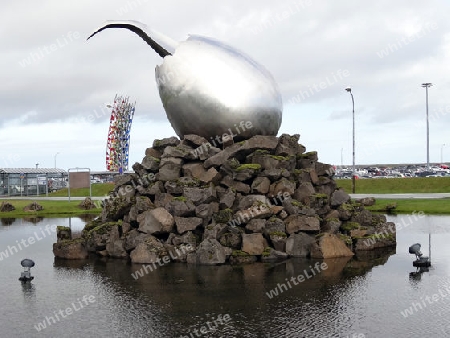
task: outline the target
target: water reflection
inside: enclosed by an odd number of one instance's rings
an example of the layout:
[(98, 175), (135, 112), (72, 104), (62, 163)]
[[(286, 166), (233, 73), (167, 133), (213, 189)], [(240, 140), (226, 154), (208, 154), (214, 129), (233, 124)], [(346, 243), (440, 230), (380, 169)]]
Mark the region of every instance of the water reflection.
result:
[(346, 269), (348, 272), (347, 276), (365, 273), (369, 269), (375, 266), (380, 265), (384, 265), (388, 260), (390, 256), (396, 254), (396, 247), (389, 247), (387, 248), (379, 248), (374, 250), (368, 251), (358, 251), (353, 259), (347, 264)]
[(77, 218), (78, 218), (84, 222), (86, 223), (91, 221), (95, 219), (95, 218), (99, 216), (95, 214), (80, 214), (82, 215), (78, 215)]
[(33, 216), (31, 217), (23, 217), (22, 219), (23, 221), (35, 224), (42, 222), (44, 219), (44, 217), (38, 217)]
[[(20, 220), (20, 222), (26, 222), (34, 224), (42, 223), (45, 219), (49, 220), (49, 218), (47, 218), (39, 216), (28, 216), (26, 217), (18, 218), (4, 217), (0, 217), (0, 224), (6, 226), (12, 225), (12, 224), (18, 220)], [(80, 220), (84, 223), (86, 223), (95, 219), (95, 218), (99, 216), (95, 214), (83, 214), (72, 217), (66, 217), (66, 215), (53, 215), (55, 220), (56, 218), (68, 220), (68, 225), (71, 226), (72, 220), (72, 219), (76, 220)]]
[[(103, 258), (97, 258), (80, 261), (71, 261), (54, 259), (54, 265), (59, 276), (90, 270), (97, 280), (107, 281), (115, 296), (120, 300), (127, 299), (127, 304), (137, 304), (144, 297), (151, 306), (143, 305), (138, 309), (146, 318), (156, 311), (160, 317), (173, 323), (163, 331), (154, 332), (155, 335), (163, 333), (169, 336), (178, 336), (219, 315), (229, 314), (233, 320), (228, 325), (217, 329), (220, 334), (232, 337), (263, 337), (266, 333), (278, 338), (280, 328), (280, 317), (274, 318), (270, 309), (282, 307), (290, 311), (295, 311), (295, 317), (302, 315), (300, 312), (314, 299), (314, 303), (327, 302), (330, 296), (330, 291), (342, 284), (347, 278), (364, 275), (375, 266), (383, 265), (395, 251), (380, 251), (376, 254), (379, 259), (371, 260), (367, 256), (356, 259), (349, 257), (323, 260), (293, 259), (280, 263), (261, 263), (239, 266), (224, 265), (220, 266), (196, 266), (179, 263), (173, 263), (163, 266), (136, 279), (132, 276), (142, 269), (142, 264), (131, 264), (123, 260)], [(280, 284), (285, 284), (293, 277), (310, 274), (316, 262), (328, 264), (328, 268), (313, 278), (307, 278), (301, 283), (280, 289)], [(147, 327), (145, 323), (134, 319), (134, 325)], [(112, 306), (124, 306), (113, 301)], [(270, 290), (278, 290), (278, 295), (273, 294)]]
[(36, 291), (34, 283), (30, 282), (25, 282), (27, 283), (21, 283), (22, 289), (24, 296), (24, 298), (29, 300), (31, 299), (35, 299), (36, 297), (35, 291)]
[(417, 269), (416, 270), (409, 273), (409, 277), (410, 281), (415, 283), (419, 282), (422, 278), (422, 274), (426, 272), (429, 272), (429, 268), (427, 267), (417, 267)]
[[(233, 337), (342, 337), (363, 334), (367, 337), (409, 337), (411, 332), (430, 337), (443, 337), (450, 323), (450, 296), (406, 318), (400, 313), (425, 296), (450, 289), (447, 284), (450, 267), (450, 250), (447, 243), (450, 239), (450, 217), (444, 218), (426, 217), (397, 232), (397, 248), (358, 253), (355, 257), (329, 260), (292, 259), (281, 263), (262, 263), (240, 266), (195, 266), (179, 263), (170, 263), (134, 279), (143, 266), (118, 259), (111, 259), (93, 256), (86, 260), (68, 261), (53, 258), (51, 247), (57, 236), (49, 236), (6, 259), (0, 260), (0, 284), (0, 296), (4, 304), (16, 304), (15, 311), (6, 306), (0, 308), (3, 335), (16, 336), (20, 322), (20, 336), (36, 336), (35, 324), (56, 311), (69, 307), (71, 303), (85, 295), (95, 295), (96, 302), (69, 318), (46, 329), (45, 336), (63, 337), (96, 336), (121, 337), (174, 337), (187, 336), (207, 322), (227, 313), (232, 320), (226, 325), (219, 325), (215, 333), (202, 336)], [(18, 220), (11, 226), (0, 226), (0, 252), (10, 245), (39, 231), (49, 224), (66, 225), (70, 222), (73, 232), (81, 231), (85, 222), (78, 218), (66, 219), (47, 219), (36, 225)], [(418, 242), (426, 246), (430, 229), (439, 232), (437, 236), (432, 231), (433, 266), (426, 272), (410, 274), (416, 270), (412, 265), (414, 258), (407, 250), (410, 245)], [(19, 286), (20, 260), (26, 256), (36, 261), (33, 284), (28, 287)], [(286, 285), (292, 278), (309, 272), (316, 262), (329, 265), (321, 273), (296, 285)], [(388, 221), (399, 222), (398, 216), (389, 216)]]
[(16, 218), (0, 218), (0, 221), (2, 225), (7, 226), (11, 225), (15, 222)]

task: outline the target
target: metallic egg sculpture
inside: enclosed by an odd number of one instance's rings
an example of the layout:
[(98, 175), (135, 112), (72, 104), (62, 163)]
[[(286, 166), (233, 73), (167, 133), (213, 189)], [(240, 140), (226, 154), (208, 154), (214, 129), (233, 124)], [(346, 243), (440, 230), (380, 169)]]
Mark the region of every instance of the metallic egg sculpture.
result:
[(226, 44), (211, 38), (192, 35), (185, 41), (179, 43), (161, 34), (150, 29), (144, 24), (134, 21), (108, 21), (88, 38), (107, 28), (125, 28), (131, 30), (143, 39), (164, 59), (162, 64), (156, 67), (156, 80), (161, 100), (172, 127), (180, 138), (188, 134), (196, 134), (204, 137), (208, 140), (226, 134), (237, 140), (247, 139), (255, 135), (276, 135), (280, 127), (282, 119), (282, 100), (277, 85), (272, 76), (265, 68), (240, 51)]

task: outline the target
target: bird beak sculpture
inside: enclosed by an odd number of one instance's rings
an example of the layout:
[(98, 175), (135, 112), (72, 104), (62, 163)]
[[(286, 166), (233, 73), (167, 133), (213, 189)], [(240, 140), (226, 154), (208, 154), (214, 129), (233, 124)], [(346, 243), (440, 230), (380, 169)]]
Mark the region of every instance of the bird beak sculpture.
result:
[(185, 41), (179, 43), (159, 33), (136, 21), (107, 21), (87, 39), (108, 28), (126, 28), (140, 36), (163, 59), (163, 63), (156, 67), (155, 74), (160, 97), (168, 118), (177, 135), (181, 138), (188, 134), (194, 134), (202, 136), (209, 140), (225, 134), (231, 135), (237, 141), (257, 135), (276, 135), (280, 127), (282, 119), (282, 100), (277, 85), (272, 76), (265, 68), (239, 50), (212, 38), (192, 35)]

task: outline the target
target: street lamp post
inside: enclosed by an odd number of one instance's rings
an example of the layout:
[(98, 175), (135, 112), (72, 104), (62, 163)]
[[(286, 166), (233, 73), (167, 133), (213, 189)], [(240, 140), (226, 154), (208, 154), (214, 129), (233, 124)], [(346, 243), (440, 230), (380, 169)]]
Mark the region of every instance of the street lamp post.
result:
[(432, 86), (432, 83), (422, 83), (424, 84), (420, 85), (426, 89), (426, 128), (427, 146), (427, 170), (431, 169), (430, 168), (429, 155), (429, 122), (428, 103), (428, 88)]
[(445, 144), (442, 144), (441, 149), (441, 160), (440, 158), (441, 164), (445, 163), (443, 161), (443, 149), (445, 146)]
[(56, 158), (59, 153), (58, 151), (54, 156), (54, 168), (56, 169), (57, 168), (56, 163)]
[(354, 98), (350, 87), (347, 87), (345, 90), (350, 93), (352, 100), (352, 109), (353, 130), (352, 133), (353, 137), (352, 160), (352, 192), (354, 195), (355, 191), (355, 119), (354, 102)]

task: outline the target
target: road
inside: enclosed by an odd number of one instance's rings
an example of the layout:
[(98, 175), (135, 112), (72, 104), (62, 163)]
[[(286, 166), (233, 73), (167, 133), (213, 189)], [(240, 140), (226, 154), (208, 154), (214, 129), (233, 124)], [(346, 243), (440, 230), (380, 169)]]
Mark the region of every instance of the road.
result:
[(450, 198), (450, 193), (407, 193), (403, 194), (350, 194), (351, 198), (358, 199), (368, 197), (373, 197), (377, 199), (435, 199)]

